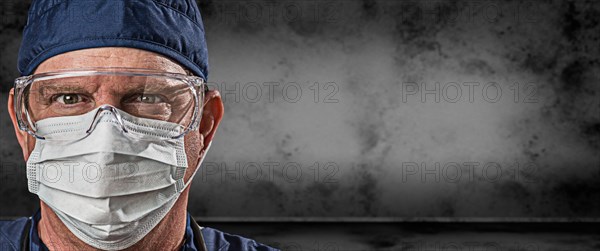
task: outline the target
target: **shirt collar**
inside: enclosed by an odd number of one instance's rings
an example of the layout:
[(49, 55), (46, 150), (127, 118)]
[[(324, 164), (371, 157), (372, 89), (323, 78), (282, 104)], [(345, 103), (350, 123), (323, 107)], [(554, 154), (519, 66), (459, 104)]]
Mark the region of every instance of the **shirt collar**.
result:
[(195, 242), (194, 236), (194, 232), (191, 225), (191, 221), (194, 221), (189, 213), (187, 215), (186, 225), (185, 238), (184, 244), (181, 248), (180, 250), (183, 251), (198, 251), (198, 249)]
[(30, 216), (31, 225), (30, 223), (29, 240), (29, 250), (32, 251), (48, 251), (48, 249), (44, 244), (39, 237), (37, 227), (38, 227), (38, 223), (41, 218), (41, 214), (39, 209), (31, 218)]
[[(49, 250), (39, 237), (37, 228), (39, 220), (41, 219), (41, 214), (39, 209), (30, 219), (31, 223), (29, 233), (29, 250), (32, 251), (49, 251)], [(197, 244), (195, 240), (195, 232), (191, 225), (193, 220), (190, 214), (188, 212), (186, 221), (185, 242), (179, 251), (198, 251)], [(198, 237), (202, 238), (201, 233)]]

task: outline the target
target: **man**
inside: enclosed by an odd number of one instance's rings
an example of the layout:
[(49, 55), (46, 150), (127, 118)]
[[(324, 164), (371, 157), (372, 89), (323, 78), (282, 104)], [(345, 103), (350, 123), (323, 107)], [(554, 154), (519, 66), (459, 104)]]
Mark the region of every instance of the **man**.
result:
[(40, 197), (40, 211), (31, 217), (0, 223), (0, 249), (5, 250), (276, 250), (251, 240), (198, 225), (186, 211), (190, 184), (209, 148), (223, 115), (223, 105), (218, 91), (207, 89), (206, 82), (208, 70), (207, 53), (203, 26), (198, 8), (193, 0), (122, 0), (116, 1), (94, 0), (79, 1), (57, 0), (37, 0), (31, 4), (17, 66), (21, 74), (10, 93), (7, 107), (26, 161), (29, 190)]

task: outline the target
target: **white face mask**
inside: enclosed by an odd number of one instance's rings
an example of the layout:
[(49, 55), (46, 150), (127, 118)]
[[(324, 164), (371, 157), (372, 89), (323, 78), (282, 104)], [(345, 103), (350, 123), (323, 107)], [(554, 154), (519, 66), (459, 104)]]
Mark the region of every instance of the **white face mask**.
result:
[[(35, 147), (27, 162), (27, 174), (29, 191), (35, 194), (50, 207), (74, 235), (86, 243), (96, 248), (107, 250), (120, 250), (131, 246), (143, 238), (165, 217), (200, 167), (201, 161), (189, 181), (185, 184), (183, 178), (188, 166), (183, 137), (176, 139), (161, 139), (154, 136), (177, 135), (183, 130), (178, 124), (134, 117), (118, 110), (129, 132), (124, 133), (119, 123), (110, 111), (102, 111), (98, 119), (94, 130), (87, 136), (78, 140), (37, 140)], [(58, 139), (84, 132), (91, 124), (98, 109), (82, 115), (66, 117), (43, 119), (36, 124), (37, 130), (48, 134), (49, 138)]]

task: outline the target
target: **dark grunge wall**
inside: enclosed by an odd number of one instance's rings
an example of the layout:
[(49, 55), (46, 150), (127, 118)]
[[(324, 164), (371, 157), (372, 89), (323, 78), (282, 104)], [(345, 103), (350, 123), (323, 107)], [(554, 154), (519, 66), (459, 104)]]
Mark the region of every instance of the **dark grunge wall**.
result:
[[(600, 217), (600, 3), (592, 1), (339, 1), (235, 1), (200, 1), (206, 27), (211, 67), (210, 80), (212, 87), (222, 90), (226, 113), (204, 167), (195, 179), (189, 207), (194, 216), (342, 217), (346, 216), (415, 217)], [(11, 1), (1, 2), (0, 51), (1, 106), (0, 113), (0, 216), (30, 215), (37, 207), (37, 198), (27, 192), (24, 162), (7, 114), (6, 97), (13, 79), (17, 77), (16, 58), (29, 1)]]

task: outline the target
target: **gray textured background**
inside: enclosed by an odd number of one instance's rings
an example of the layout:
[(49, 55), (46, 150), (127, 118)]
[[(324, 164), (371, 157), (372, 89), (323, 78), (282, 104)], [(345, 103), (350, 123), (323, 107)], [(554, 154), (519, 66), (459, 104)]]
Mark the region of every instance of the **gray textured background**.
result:
[[(348, 216), (409, 217), (600, 217), (600, 5), (591, 1), (457, 1), (233, 1), (200, 1), (205, 22), (211, 65), (210, 80), (212, 86), (222, 90), (226, 112), (204, 168), (195, 179), (189, 209), (194, 216), (344, 217)], [(17, 73), (16, 58), (29, 1), (3, 1), (0, 43), (0, 76), (2, 84), (0, 118), (0, 155), (1, 161), (0, 216), (30, 215), (37, 207), (37, 198), (27, 192), (24, 163), (6, 111), (6, 93)]]

